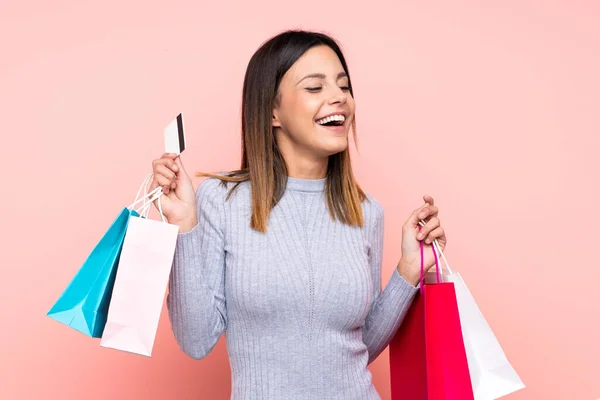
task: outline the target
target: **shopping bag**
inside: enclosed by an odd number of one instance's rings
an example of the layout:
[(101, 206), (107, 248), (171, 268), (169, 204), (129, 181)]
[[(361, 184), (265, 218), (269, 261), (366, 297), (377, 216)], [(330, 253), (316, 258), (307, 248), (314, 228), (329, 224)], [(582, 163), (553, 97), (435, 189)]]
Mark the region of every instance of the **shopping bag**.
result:
[(116, 275), (117, 265), (125, 236), (126, 230), (131, 218), (141, 216), (133, 207), (144, 199), (139, 198), (141, 192), (149, 178), (147, 177), (138, 191), (136, 198), (130, 206), (123, 208), (100, 240), (93, 249), (75, 275), (46, 315), (53, 319), (89, 336), (95, 338), (101, 338), (106, 323), (109, 304)]
[[(131, 216), (127, 229), (119, 262), (106, 324), (100, 343), (102, 347), (110, 348), (146, 356), (151, 356), (173, 260), (179, 227), (166, 221), (160, 207), (160, 197), (163, 191), (160, 187), (148, 196), (152, 197), (148, 202), (141, 217)], [(151, 203), (158, 199), (161, 221), (152, 220), (147, 218)]]
[(392, 400), (474, 400), (461, 325), (454, 282), (442, 282), (437, 254), (434, 250), (436, 264), (433, 282), (429, 272), (426, 276), (423, 272), (423, 244), (421, 241), (421, 279), (420, 288), (400, 327), (389, 345), (391, 389)]
[(455, 287), (458, 307), (466, 352), (475, 400), (494, 400), (525, 388), (524, 384), (508, 360), (503, 350), (460, 274), (450, 268), (445, 257), (438, 246), (437, 250), (441, 255), (447, 268), (442, 275), (441, 280), (447, 282), (453, 282)]

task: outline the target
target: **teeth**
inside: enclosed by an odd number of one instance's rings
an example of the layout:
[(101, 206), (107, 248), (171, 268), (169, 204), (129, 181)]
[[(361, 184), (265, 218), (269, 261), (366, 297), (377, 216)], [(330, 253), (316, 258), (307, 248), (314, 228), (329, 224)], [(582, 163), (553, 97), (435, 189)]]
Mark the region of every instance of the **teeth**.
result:
[(332, 121), (339, 121), (343, 122), (346, 120), (345, 119), (344, 115), (333, 115), (316, 121), (316, 123), (322, 125)]

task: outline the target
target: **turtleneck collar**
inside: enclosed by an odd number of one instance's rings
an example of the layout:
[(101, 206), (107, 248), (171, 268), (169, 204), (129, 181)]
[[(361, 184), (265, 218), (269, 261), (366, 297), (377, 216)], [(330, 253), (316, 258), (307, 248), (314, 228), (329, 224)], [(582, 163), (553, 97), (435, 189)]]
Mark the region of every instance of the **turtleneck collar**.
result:
[(286, 190), (306, 192), (320, 192), (324, 191), (326, 183), (327, 178), (317, 179), (304, 179), (288, 177)]

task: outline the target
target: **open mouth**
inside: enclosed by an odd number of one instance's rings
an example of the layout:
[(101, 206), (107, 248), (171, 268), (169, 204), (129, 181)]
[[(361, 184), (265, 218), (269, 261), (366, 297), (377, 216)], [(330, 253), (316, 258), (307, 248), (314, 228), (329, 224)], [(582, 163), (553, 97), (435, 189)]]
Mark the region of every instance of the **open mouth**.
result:
[(333, 115), (317, 120), (316, 123), (322, 126), (329, 127), (339, 127), (343, 126), (346, 120), (346, 119), (344, 115)]

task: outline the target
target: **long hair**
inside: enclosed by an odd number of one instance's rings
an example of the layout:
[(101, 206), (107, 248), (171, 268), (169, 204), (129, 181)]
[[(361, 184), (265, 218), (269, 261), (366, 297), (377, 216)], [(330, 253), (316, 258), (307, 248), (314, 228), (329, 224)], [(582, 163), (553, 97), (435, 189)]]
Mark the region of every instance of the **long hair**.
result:
[[(330, 47), (337, 55), (348, 78), (351, 96), (354, 96), (347, 64), (340, 48), (334, 39), (324, 34), (299, 30), (290, 30), (279, 34), (265, 42), (254, 54), (248, 64), (243, 85), (241, 142), (242, 148), (241, 169), (224, 174), (196, 173), (197, 177), (213, 177), (221, 180), (225, 186), (229, 182), (235, 182), (234, 186), (228, 194), (227, 199), (242, 181), (250, 181), (252, 197), (251, 228), (261, 232), (266, 232), (268, 218), (273, 207), (279, 202), (285, 191), (287, 180), (287, 167), (282, 154), (277, 146), (272, 126), (272, 114), (281, 81), (284, 75), (297, 60), (307, 51), (313, 47), (323, 45)], [(355, 180), (352, 170), (348, 146), (344, 151), (331, 155), (328, 162), (326, 182), (326, 198), (331, 218), (352, 226), (363, 226), (363, 218), (361, 204), (367, 197)], [(353, 118), (352, 131), (356, 136), (356, 124)]]

